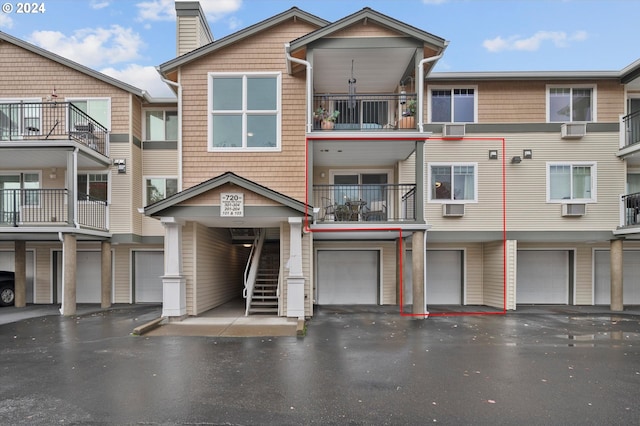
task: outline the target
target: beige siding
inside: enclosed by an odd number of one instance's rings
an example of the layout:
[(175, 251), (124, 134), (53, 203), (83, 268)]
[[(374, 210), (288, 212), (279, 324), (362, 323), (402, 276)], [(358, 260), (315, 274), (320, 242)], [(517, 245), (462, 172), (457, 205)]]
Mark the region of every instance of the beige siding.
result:
[(132, 245), (114, 245), (112, 254), (115, 265), (113, 272), (114, 285), (113, 292), (113, 299), (114, 303), (132, 303), (131, 282), (132, 282), (131, 251)]
[(362, 37), (405, 37), (407, 36), (394, 31), (367, 20), (368, 21), (360, 21), (350, 26), (332, 34), (327, 38), (346, 38), (353, 37), (357, 38)]
[(195, 281), (196, 277), (195, 270), (195, 263), (196, 229), (197, 224), (193, 222), (187, 222), (182, 229), (182, 259), (183, 275), (185, 279), (186, 293), (186, 307), (188, 315), (196, 315), (197, 309), (195, 305)]
[(483, 243), (483, 267), (482, 271), (483, 277), (483, 299), (484, 304), (490, 306), (502, 309), (504, 306), (504, 245), (502, 241)]
[[(146, 204), (145, 193), (145, 179), (152, 176), (163, 177), (173, 177), (178, 178), (178, 155), (176, 150), (142, 150), (142, 177), (139, 184), (141, 189), (140, 195), (142, 205)], [(158, 220), (142, 216), (142, 235), (147, 236), (164, 236), (164, 229)]]
[(231, 192), (236, 193), (240, 192), (244, 194), (244, 202), (245, 206), (280, 206), (280, 204), (268, 198), (258, 194), (238, 187), (237, 185), (226, 184), (191, 198), (179, 204), (182, 206), (190, 205), (188, 206), (208, 205), (219, 206), (221, 193)]
[(51, 269), (52, 261), (52, 250), (55, 248), (61, 249), (61, 244), (41, 244), (33, 245), (29, 244), (28, 246), (35, 249), (35, 279), (34, 286), (35, 294), (34, 303), (39, 304), (45, 304), (52, 303), (52, 286), (53, 278)]
[(127, 174), (119, 174), (116, 168), (111, 168), (111, 190), (109, 206), (110, 220), (110, 231), (114, 234), (128, 234), (133, 232), (132, 201), (132, 188), (134, 184), (133, 176), (139, 174), (139, 171), (134, 171), (134, 167), (128, 167), (135, 162), (133, 159), (134, 155), (130, 145), (125, 143), (116, 143), (111, 145), (111, 158), (125, 159), (127, 166)]

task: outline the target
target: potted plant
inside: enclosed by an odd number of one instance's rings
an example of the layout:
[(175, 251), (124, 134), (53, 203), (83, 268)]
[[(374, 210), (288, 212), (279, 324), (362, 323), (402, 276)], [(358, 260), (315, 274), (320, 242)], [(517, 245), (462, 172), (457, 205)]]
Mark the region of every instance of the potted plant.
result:
[(415, 99), (407, 100), (405, 108), (402, 114), (402, 118), (399, 123), (399, 128), (407, 129), (412, 128), (410, 129), (415, 129), (415, 118), (417, 103)]
[(321, 128), (324, 130), (330, 130), (334, 128), (335, 122), (341, 112), (337, 110), (330, 111), (321, 106), (314, 111), (314, 118), (321, 121)]

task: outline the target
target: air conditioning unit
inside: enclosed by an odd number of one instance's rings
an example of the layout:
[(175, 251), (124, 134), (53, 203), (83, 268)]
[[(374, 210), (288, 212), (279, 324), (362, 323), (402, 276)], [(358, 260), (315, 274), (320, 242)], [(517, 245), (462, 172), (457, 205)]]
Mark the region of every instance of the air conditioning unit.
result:
[(562, 204), (562, 216), (570, 216), (568, 217), (575, 216), (582, 216), (586, 214), (586, 204)]
[(462, 139), (465, 135), (465, 124), (455, 123), (448, 123), (443, 125), (443, 136), (448, 138), (457, 139)]
[(442, 215), (446, 217), (460, 217), (464, 216), (465, 212), (465, 204), (443, 204), (442, 207)]
[(586, 133), (586, 123), (563, 123), (561, 126), (561, 139), (578, 139), (583, 137)]

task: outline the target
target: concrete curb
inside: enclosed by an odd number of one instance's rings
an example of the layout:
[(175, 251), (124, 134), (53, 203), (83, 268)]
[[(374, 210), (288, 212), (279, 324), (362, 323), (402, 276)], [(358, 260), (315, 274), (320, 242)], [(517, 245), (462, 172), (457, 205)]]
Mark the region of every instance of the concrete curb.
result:
[(164, 319), (165, 318), (161, 317), (142, 325), (135, 328), (134, 329), (132, 333), (133, 335), (140, 336), (160, 326), (160, 324)]

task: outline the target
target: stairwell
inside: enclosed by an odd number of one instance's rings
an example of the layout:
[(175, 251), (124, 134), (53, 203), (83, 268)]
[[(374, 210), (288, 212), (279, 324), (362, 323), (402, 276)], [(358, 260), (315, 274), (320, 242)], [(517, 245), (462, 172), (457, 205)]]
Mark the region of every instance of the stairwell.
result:
[(279, 246), (276, 244), (265, 244), (260, 260), (255, 284), (253, 292), (253, 297), (250, 305), (249, 314), (269, 314), (278, 315), (278, 297), (277, 292), (278, 286), (280, 258), (279, 257)]

